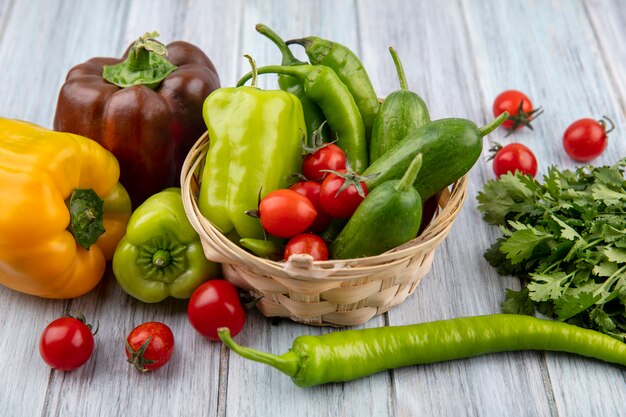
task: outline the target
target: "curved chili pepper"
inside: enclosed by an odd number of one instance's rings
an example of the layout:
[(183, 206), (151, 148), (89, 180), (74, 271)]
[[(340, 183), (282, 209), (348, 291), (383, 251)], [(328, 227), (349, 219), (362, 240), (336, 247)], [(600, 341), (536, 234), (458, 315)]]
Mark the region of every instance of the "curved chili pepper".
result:
[[(292, 93), (299, 99), (302, 105), (307, 129), (307, 138), (311, 138), (316, 130), (320, 128), (325, 120), (322, 110), (310, 99), (306, 96), (302, 83), (299, 79), (286, 75), (279, 75), (278, 80), (278, 84), (282, 90)], [(293, 54), (283, 39), (267, 26), (263, 24), (257, 24), (255, 28), (261, 34), (273, 42), (278, 48), (282, 55), (281, 66), (288, 66), (307, 65), (307, 62), (299, 61)]]
[(605, 334), (560, 322), (513, 314), (495, 314), (451, 319), (411, 325), (341, 331), (317, 336), (302, 336), (295, 338), (291, 350), (280, 356), (258, 351), (238, 345), (233, 341), (227, 328), (218, 329), (218, 334), (223, 343), (242, 357), (270, 365), (290, 376), (296, 385), (305, 387), (334, 382), (349, 381), (389, 369), (466, 358), (491, 353), (524, 350), (546, 350), (572, 353), (626, 366), (626, 344)]
[[(305, 94), (321, 108), (336, 138), (336, 144), (343, 149), (352, 167), (356, 172), (361, 173), (368, 166), (368, 155), (365, 131), (361, 115), (354, 99), (347, 88), (331, 68), (321, 65), (311, 65), (283, 66), (271, 65), (258, 68), (256, 73), (261, 74), (275, 73), (292, 76), (303, 82)], [(237, 84), (238, 88), (254, 75), (251, 71), (242, 77)]]
[(343, 83), (347, 86), (355, 100), (360, 112), (365, 126), (367, 139), (370, 136), (374, 120), (380, 105), (377, 95), (365, 68), (356, 54), (347, 47), (339, 43), (313, 36), (285, 41), (287, 45), (296, 44), (303, 46), (312, 64), (328, 66), (335, 71)]

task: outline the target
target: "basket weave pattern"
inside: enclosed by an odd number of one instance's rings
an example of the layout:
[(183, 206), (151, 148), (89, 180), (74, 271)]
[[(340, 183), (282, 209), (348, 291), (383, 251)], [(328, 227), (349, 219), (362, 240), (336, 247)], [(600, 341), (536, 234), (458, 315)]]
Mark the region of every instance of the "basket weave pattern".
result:
[(260, 258), (246, 251), (228, 239), (200, 213), (197, 203), (197, 194), (199, 187), (199, 174), (210, 142), (206, 133), (196, 143), (187, 156), (181, 175), (181, 184), (184, 208), (191, 223), (200, 236), (205, 254), (208, 259), (222, 264), (224, 277), (235, 285), (246, 290), (256, 297), (262, 297), (257, 306), (263, 315), (270, 317), (286, 317), (298, 322), (315, 325), (347, 326), (361, 324), (403, 302), (416, 288), (419, 283), (429, 272), (436, 249), (449, 232), (455, 219), (462, 207), (466, 194), (467, 176), (463, 177), (437, 195), (438, 210), (434, 218), (417, 238), (381, 255), (349, 260), (312, 261), (308, 255), (293, 255), (288, 262), (277, 262)]

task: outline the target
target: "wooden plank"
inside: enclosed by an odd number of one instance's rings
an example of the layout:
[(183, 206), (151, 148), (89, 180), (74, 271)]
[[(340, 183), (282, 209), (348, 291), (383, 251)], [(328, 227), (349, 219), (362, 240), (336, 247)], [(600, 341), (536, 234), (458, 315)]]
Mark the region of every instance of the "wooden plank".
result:
[[(228, 374), (226, 416), (273, 416), (277, 415), (296, 416), (342, 415), (383, 416), (389, 415), (387, 396), (389, 379), (386, 373), (348, 384), (337, 384), (305, 389), (295, 386), (288, 377), (269, 367), (243, 359), (231, 353), (228, 360)], [(285, 39), (314, 35), (338, 41), (359, 52), (359, 46), (354, 3), (345, 1), (293, 2), (284, 0), (272, 2), (258, 1), (246, 2), (242, 17), (242, 37), (241, 48), (237, 54), (250, 53), (260, 65), (280, 63), (280, 55), (274, 45), (255, 31), (256, 23), (265, 23)], [(308, 334), (321, 334), (333, 330), (326, 328), (309, 327), (283, 320), (278, 326), (271, 326), (271, 321), (255, 313), (250, 316), (246, 326), (236, 340), (240, 343), (255, 349), (279, 354), (288, 351), (295, 336)], [(259, 84), (265, 88), (277, 88), (276, 76), (262, 76)], [(377, 317), (361, 327), (372, 327), (384, 325), (383, 318)], [(246, 60), (240, 57), (239, 73), (243, 74), (249, 70)], [(298, 45), (291, 48), (300, 59), (307, 59)]]
[[(619, 127), (624, 125), (624, 115), (619, 102), (610, 91), (614, 88), (609, 68), (615, 68), (613, 63), (603, 62), (598, 41), (582, 2), (535, 2), (534, 7), (523, 4), (489, 4), (465, 1), (474, 54), (479, 65), (479, 82), (484, 94), (486, 109), (498, 92), (508, 88), (526, 89), (532, 98), (545, 109), (546, 114), (536, 121), (534, 133), (527, 130), (503, 140), (507, 142), (517, 140), (522, 141), (536, 151), (543, 172), (552, 164), (562, 167), (578, 166), (563, 151), (561, 141), (563, 131), (573, 121), (582, 117), (598, 118), (604, 114), (610, 115)], [(585, 359), (555, 354), (545, 354), (545, 374), (550, 383), (555, 410), (562, 415), (617, 415), (624, 410), (615, 399), (626, 390), (625, 380), (620, 369)], [(626, 154), (626, 143), (613, 139), (603, 155), (592, 162), (597, 165), (612, 164)], [(604, 388), (590, 391), (590, 386)], [(600, 10), (605, 4), (595, 4)]]
[[(480, 125), (491, 117), (481, 104), (484, 100), (472, 51), (466, 34), (474, 28), (466, 28), (462, 4), (454, 1), (440, 2), (436, 8), (427, 2), (413, 2), (409, 5), (401, 2), (372, 2), (361, 2), (360, 23), (365, 59), (375, 84), (384, 95), (398, 88), (397, 76), (388, 49), (392, 41), (403, 62), (410, 88), (422, 96), (428, 105), (433, 119), (449, 117), (466, 117)], [(546, 397), (537, 357), (533, 355), (503, 355), (496, 358), (478, 358), (435, 365), (398, 370), (393, 373), (395, 415), (418, 416), (480, 415), (499, 415), (504, 409), (509, 416), (548, 415), (550, 407)], [(492, 232), (481, 223), (474, 198), (478, 186), (484, 182), (484, 164), (480, 161), (470, 174), (467, 200), (450, 234), (437, 250), (432, 269), (413, 296), (388, 314), (390, 324), (397, 325), (496, 312), (503, 297), (505, 285), (514, 285), (515, 281), (498, 278), (483, 259), (482, 252), (493, 238)], [(530, 402), (519, 396), (519, 392), (527, 393), (535, 400)]]
[(626, 37), (626, 28), (624, 23), (626, 20), (626, 9), (622, 0), (592, 0), (583, 2), (591, 21), (591, 27), (599, 45), (599, 53), (602, 62), (607, 68), (613, 88), (608, 89), (605, 94), (611, 97), (611, 101), (619, 101), (623, 112), (626, 113), (626, 74), (624, 70), (626, 63), (626, 48), (624, 48), (623, 41)]
[[(7, 2), (2, 3), (0, 54), (0, 66), (5, 81), (0, 84), (0, 93), (3, 99), (0, 103), (0, 114), (4, 117), (18, 118), (34, 122), (50, 128), (56, 102), (57, 90), (70, 66), (94, 50), (96, 43), (96, 30), (107, 26), (118, 17), (112, 11), (120, 8), (114, 6), (108, 14), (103, 9), (115, 5), (110, 2), (84, 4), (72, 9), (68, 3), (54, 2), (39, 5), (48, 13), (32, 13), (38, 7), (32, 2)], [(0, 286), (0, 304), (2, 311), (0, 322), (0, 332), (4, 337), (0, 338), (0, 358), (11, 358), (0, 363), (0, 375), (6, 376), (0, 392), (0, 404), (14, 416), (38, 416), (45, 407), (49, 380), (60, 374), (52, 372), (40, 358), (38, 350), (39, 337), (46, 324), (63, 314), (66, 302), (61, 300), (44, 300), (18, 293)], [(73, 13), (88, 13), (88, 9), (100, 14), (99, 20), (91, 25), (95, 32), (89, 31), (73, 18)], [(57, 15), (62, 17), (58, 21), (50, 18)], [(18, 335), (11, 338), (5, 335)]]
[[(98, 347), (89, 365), (72, 374), (52, 374), (44, 415), (64, 416), (69, 415), (95, 415), (105, 410), (108, 415), (121, 415), (133, 409), (155, 416), (188, 415), (215, 415), (219, 402), (220, 345), (209, 342), (198, 335), (188, 323), (186, 313), (186, 300), (169, 300), (153, 305), (139, 302), (124, 294), (109, 271), (107, 282), (98, 289), (72, 302), (72, 308), (84, 311), (90, 317), (98, 318), (101, 324), (97, 337)], [(107, 44), (102, 49), (112, 50), (111, 55), (118, 57), (129, 44), (146, 31), (160, 30), (162, 42), (168, 43), (176, 39), (197, 42), (212, 57), (209, 51), (223, 50), (222, 38), (237, 39), (238, 27), (227, 23), (239, 21), (234, 7), (231, 14), (218, 10), (218, 3), (192, 2), (188, 3), (137, 1), (132, 3), (124, 18), (119, 18), (109, 22), (101, 33), (92, 35), (106, 40), (106, 33), (117, 33), (115, 45)], [(123, 340), (133, 327), (145, 321), (162, 321), (172, 328), (176, 339), (176, 352), (167, 367), (151, 374), (140, 374), (125, 362)], [(228, 72), (232, 66), (228, 56), (222, 56), (214, 62), (219, 69)], [(208, 27), (204, 23), (220, 13), (224, 18)]]

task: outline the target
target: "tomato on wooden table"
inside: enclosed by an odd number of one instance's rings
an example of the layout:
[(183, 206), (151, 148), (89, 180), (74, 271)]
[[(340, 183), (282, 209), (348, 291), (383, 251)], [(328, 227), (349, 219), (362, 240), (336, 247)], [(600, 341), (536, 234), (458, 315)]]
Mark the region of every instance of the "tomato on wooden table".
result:
[(94, 339), (91, 326), (85, 323), (84, 316), (80, 315), (77, 318), (69, 316), (58, 318), (46, 326), (40, 337), (39, 346), (40, 355), (46, 364), (55, 369), (65, 371), (70, 371), (78, 368), (88, 361), (94, 350)]
[(174, 336), (172, 331), (166, 324), (159, 322), (145, 322), (136, 327), (128, 334), (125, 345), (125, 350), (128, 363), (132, 364), (138, 370), (142, 372), (152, 371), (160, 368), (166, 364), (172, 356), (174, 351)]
[[(604, 116), (602, 120), (596, 120), (589, 118), (580, 119), (572, 123), (565, 131), (563, 137), (563, 146), (567, 154), (573, 159), (580, 162), (589, 162), (602, 154), (607, 146), (608, 140), (608, 135), (614, 128), (614, 124), (608, 117)], [(605, 119), (612, 125), (607, 131)]]
[(520, 91), (516, 90), (506, 90), (498, 95), (494, 100), (492, 111), (495, 118), (507, 110), (509, 117), (503, 122), (501, 126), (512, 131), (525, 126), (532, 130), (532, 126), (530, 122), (542, 113), (541, 108), (534, 109), (533, 105), (527, 95)]
[(221, 327), (228, 327), (233, 336), (237, 335), (242, 329), (245, 323), (246, 317), (245, 310), (241, 302), (237, 288), (228, 281), (221, 279), (214, 279), (206, 282), (196, 289), (189, 300), (188, 307), (188, 320), (197, 332), (211, 340), (218, 341), (220, 340), (217, 334), (217, 329)]
[(491, 149), (493, 161), (493, 171), (498, 178), (506, 173), (514, 173), (518, 171), (524, 174), (535, 176), (537, 172), (537, 161), (533, 152), (525, 145), (518, 143), (511, 143), (503, 147), (498, 144), (494, 145)]

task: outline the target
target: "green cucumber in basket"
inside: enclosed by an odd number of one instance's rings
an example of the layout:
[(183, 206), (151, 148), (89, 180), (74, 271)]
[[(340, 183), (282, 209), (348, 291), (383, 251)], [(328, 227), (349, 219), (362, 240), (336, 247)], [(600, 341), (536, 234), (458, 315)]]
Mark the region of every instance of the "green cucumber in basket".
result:
[(480, 156), (483, 146), (482, 138), (494, 130), (507, 119), (508, 113), (504, 112), (490, 123), (480, 128), (470, 120), (458, 118), (451, 118), (436, 120), (421, 127), (403, 139), (372, 163), (362, 174), (366, 177), (365, 184), (370, 191), (390, 180), (401, 178), (415, 157), (420, 152), (423, 156), (422, 167), (415, 182), (415, 186), (423, 200), (426, 200), (466, 174), (473, 166)]
[(391, 46), (389, 49), (395, 64), (400, 85), (400, 89), (393, 92), (386, 97), (374, 119), (372, 133), (369, 146), (370, 163), (376, 160), (397, 143), (420, 127), (430, 122), (430, 115), (424, 100), (416, 93), (409, 90), (404, 69), (395, 49)]
[(375, 256), (409, 241), (417, 236), (420, 227), (422, 215), (422, 201), (420, 195), (414, 186), (414, 182), (422, 166), (422, 154), (417, 154), (401, 179), (387, 181), (369, 193), (358, 207), (338, 236), (331, 245), (331, 252), (334, 259), (345, 259)]

